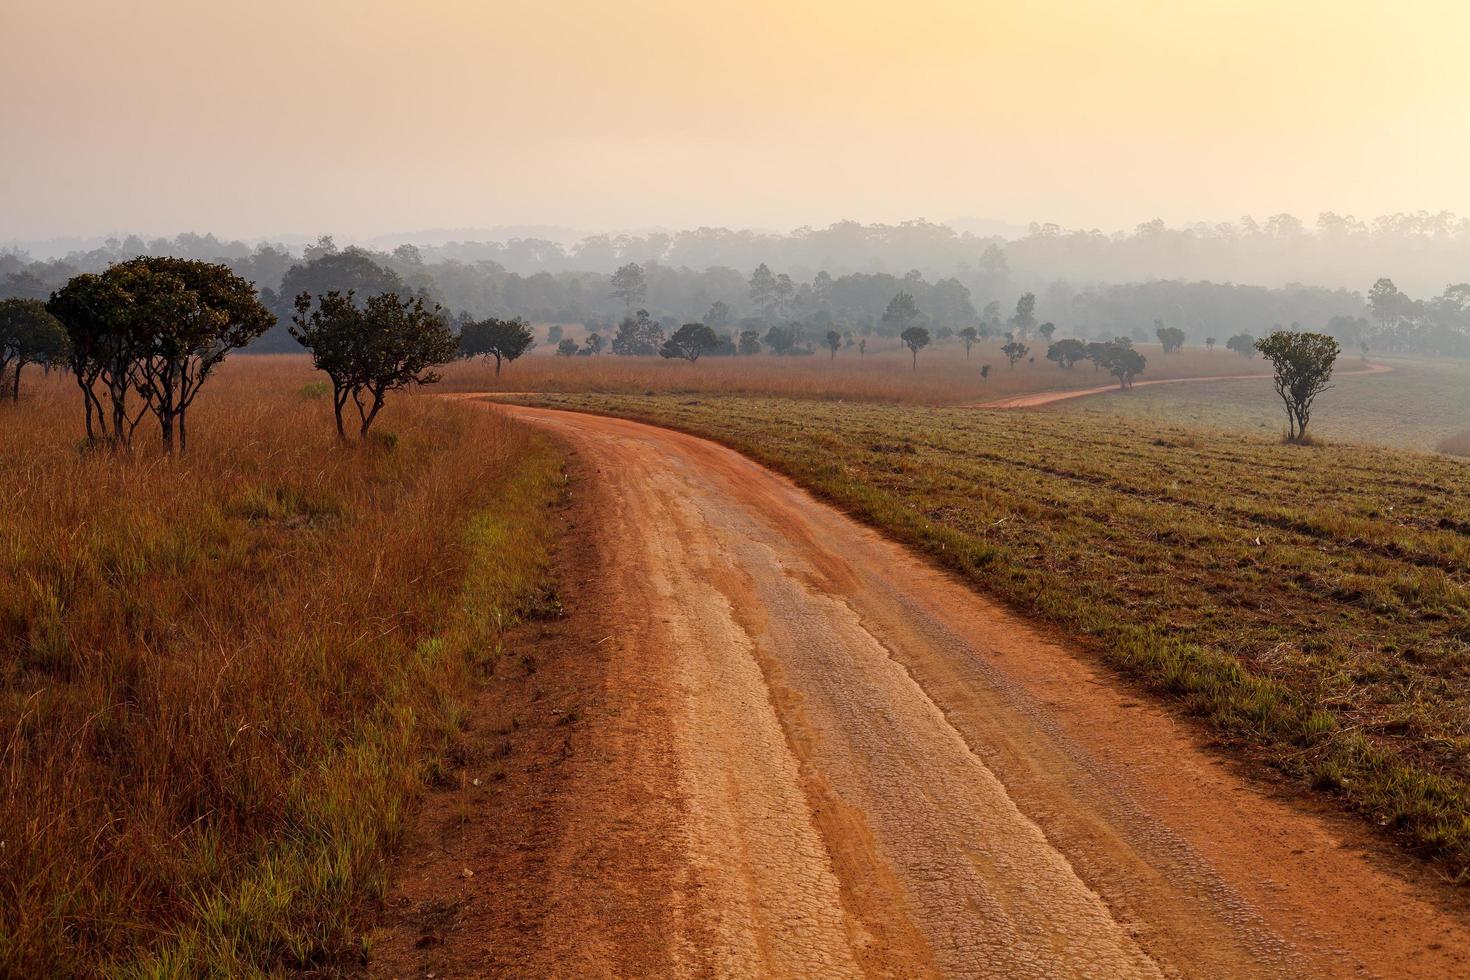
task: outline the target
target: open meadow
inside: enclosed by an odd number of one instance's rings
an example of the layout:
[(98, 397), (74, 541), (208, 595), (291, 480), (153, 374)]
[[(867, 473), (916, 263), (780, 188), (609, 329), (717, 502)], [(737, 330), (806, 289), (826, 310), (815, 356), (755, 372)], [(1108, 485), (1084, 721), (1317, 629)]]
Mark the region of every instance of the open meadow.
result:
[(1461, 879), (1470, 872), (1470, 642), (1464, 623), (1470, 608), (1470, 465), (1445, 457), (1358, 447), (1282, 445), (1276, 437), (1230, 433), (1103, 413), (987, 411), (698, 394), (654, 396), (562, 395), (535, 399), (542, 405), (629, 417), (710, 437), (765, 463), (965, 577), (978, 588), (1082, 641), (1100, 659), (1168, 699), (1246, 757), (1340, 803)]
[(363, 956), (358, 918), (385, 886), (387, 863), (425, 779), (457, 739), (465, 697), (498, 656), (501, 633), (522, 613), (540, 608), (551, 504), (563, 493), (559, 456), (544, 438), (494, 415), (432, 398), (399, 397), (367, 446), (339, 445), (320, 378), (304, 358), (240, 357), (229, 361), (200, 398), (188, 453), (171, 459), (159, 455), (157, 428), (143, 428), (132, 454), (82, 450), (81, 400), (70, 377), (29, 372), (18, 404), (0, 400), (0, 892), (0, 976), (236, 976), (355, 968)]

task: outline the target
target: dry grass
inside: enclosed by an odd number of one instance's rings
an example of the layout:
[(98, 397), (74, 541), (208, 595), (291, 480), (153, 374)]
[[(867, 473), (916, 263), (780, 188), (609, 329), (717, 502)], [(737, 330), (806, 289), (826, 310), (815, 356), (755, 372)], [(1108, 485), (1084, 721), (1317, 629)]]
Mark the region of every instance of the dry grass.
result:
[(355, 916), (384, 885), (385, 857), (397, 839), (428, 760), (454, 736), (476, 667), (497, 655), (499, 632), (537, 598), (550, 519), (546, 507), (562, 486), (558, 456), (543, 439), (493, 414), (422, 397), (393, 400), (380, 424), (394, 435), (366, 449), (340, 449), (333, 439), (329, 401), (315, 396), (306, 360), (238, 357), (204, 390), (186, 458), (166, 462), (150, 444), (132, 459), (79, 451), (80, 405), (69, 380), (28, 378), (20, 404), (0, 409), (0, 885), (0, 975), (236, 975), (343, 966), (362, 956)]
[(1277, 440), (1102, 416), (833, 404), (770, 399), (570, 395), (539, 399), (547, 404), (635, 417), (712, 437), (776, 468), (967, 577), (979, 588), (1071, 633), (1113, 666), (1174, 701), (1247, 755), (1333, 797), (1463, 879), (1470, 876), (1470, 543), (1470, 464), (1443, 457), (1346, 446), (1284, 446)]
[[(771, 356), (703, 358), (694, 364), (660, 358), (632, 358), (609, 355), (569, 358), (550, 356), (540, 350), (506, 367), (497, 380), (492, 362), (476, 361), (453, 365), (445, 371), (445, 388), (458, 391), (736, 394), (825, 400), (870, 401), (933, 405), (971, 404), (1040, 391), (1088, 388), (1111, 384), (1112, 378), (1085, 362), (1067, 371), (1044, 359), (1045, 343), (1032, 342), (1035, 363), (1021, 362), (1012, 370), (999, 350), (1001, 340), (977, 344), (968, 361), (959, 343), (937, 344), (921, 352), (914, 371), (909, 354), (889, 341), (872, 341), (866, 357), (845, 349), (832, 360), (825, 351), (802, 357)], [(1190, 349), (1166, 356), (1155, 346), (1139, 345), (1149, 362), (1142, 379), (1263, 373), (1266, 369), (1262, 361), (1247, 362), (1233, 354)], [(988, 381), (979, 376), (983, 364), (992, 365)]]

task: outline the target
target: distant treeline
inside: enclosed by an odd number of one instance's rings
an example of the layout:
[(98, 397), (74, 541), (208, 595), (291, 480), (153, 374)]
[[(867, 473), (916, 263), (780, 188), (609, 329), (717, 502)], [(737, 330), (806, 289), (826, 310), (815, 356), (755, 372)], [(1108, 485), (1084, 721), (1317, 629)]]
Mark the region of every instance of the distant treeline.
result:
[[(581, 323), (605, 332), (638, 308), (667, 325), (702, 321), (723, 332), (797, 322), (818, 334), (832, 328), (856, 334), (891, 333), (882, 313), (900, 290), (912, 295), (927, 328), (948, 334), (972, 325), (997, 334), (1006, 330), (1022, 293), (1035, 291), (1035, 320), (1055, 323), (1058, 335), (1152, 339), (1159, 325), (1181, 329), (1193, 344), (1243, 331), (1258, 335), (1292, 323), (1329, 332), (1353, 346), (1365, 340), (1374, 348), (1458, 354), (1470, 348), (1464, 286), (1452, 286), (1436, 298), (1416, 302), (1396, 290), (1371, 308), (1362, 294), (1348, 290), (1295, 284), (1273, 287), (1164, 279), (1112, 284), (1056, 280), (1023, 290), (1009, 265), (1009, 254), (1031, 239), (1002, 247), (931, 225), (916, 223), (886, 230), (884, 248), (913, 247), (916, 267), (939, 262), (935, 242), (970, 238), (973, 250), (952, 275), (839, 270), (845, 253), (834, 244), (833, 268), (809, 272), (760, 259), (748, 265), (675, 266), (668, 256), (744, 254), (745, 246), (772, 237), (705, 229), (674, 236), (587, 240), (571, 251), (549, 242), (485, 246), (449, 245), (428, 250), (405, 244), (387, 253), (339, 247), (327, 236), (298, 253), (278, 244), (248, 245), (196, 234), (148, 241), (133, 236), (58, 260), (33, 261), (23, 254), (0, 254), (0, 295), (44, 299), (72, 276), (140, 255), (164, 255), (218, 261), (257, 285), (264, 301), (285, 323), (297, 293), (353, 289), (363, 296), (385, 291), (420, 295), (473, 318), (519, 316), (538, 322)], [(517, 271), (490, 257), (475, 257), (481, 250), (549, 267), (580, 261), (599, 268), (643, 249), (661, 253), (660, 260), (623, 262), (612, 269)], [(776, 253), (790, 252), (791, 242), (842, 241), (845, 224), (820, 232), (777, 239)], [(258, 350), (295, 349), (282, 327), (255, 345)], [(854, 225), (871, 243), (877, 230)], [(534, 259), (520, 253), (534, 244)]]

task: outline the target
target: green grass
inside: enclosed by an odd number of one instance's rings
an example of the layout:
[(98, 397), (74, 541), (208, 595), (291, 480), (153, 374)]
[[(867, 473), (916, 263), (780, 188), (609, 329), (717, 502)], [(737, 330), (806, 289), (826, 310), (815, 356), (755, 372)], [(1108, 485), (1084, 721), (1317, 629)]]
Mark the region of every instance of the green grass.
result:
[(715, 438), (773, 467), (969, 578), (980, 589), (1071, 633), (1115, 668), (1170, 700), (1256, 761), (1334, 798), (1457, 876), (1470, 870), (1470, 506), (1461, 490), (1470, 482), (1470, 465), (1445, 457), (1341, 446), (1282, 446), (1273, 433), (1251, 437), (1099, 414), (992, 412), (762, 399), (568, 395), (543, 398), (545, 404), (643, 419)]
[[(1316, 437), (1332, 442), (1371, 444), (1426, 451), (1449, 450), (1446, 440), (1470, 428), (1470, 368), (1455, 361), (1424, 361), (1374, 356), (1373, 361), (1394, 366), (1393, 373), (1337, 377), (1331, 389), (1319, 397), (1309, 431)], [(1124, 396), (1107, 395), (1054, 404), (1041, 410), (1092, 419), (1111, 417), (1248, 432), (1268, 437), (1285, 432), (1286, 423), (1283, 409), (1268, 379), (1142, 387)], [(1268, 373), (1269, 367), (1261, 358), (1246, 362), (1235, 354), (1215, 352), (1216, 373)], [(1340, 368), (1347, 370), (1360, 366), (1355, 358), (1344, 358)]]

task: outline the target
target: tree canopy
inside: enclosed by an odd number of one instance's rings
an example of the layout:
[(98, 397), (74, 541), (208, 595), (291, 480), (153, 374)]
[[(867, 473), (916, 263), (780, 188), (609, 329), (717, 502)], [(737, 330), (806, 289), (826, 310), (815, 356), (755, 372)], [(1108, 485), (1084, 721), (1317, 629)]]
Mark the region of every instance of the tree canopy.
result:
[(661, 347), (659, 351), (661, 357), (672, 359), (678, 358), (694, 363), (703, 355), (719, 348), (724, 341), (711, 328), (702, 323), (689, 323), (681, 326)]
[(1305, 331), (1277, 331), (1255, 342), (1255, 347), (1273, 364), (1273, 384), (1284, 405), (1289, 424), (1288, 439), (1299, 442), (1304, 438), (1315, 398), (1328, 388), (1335, 361), (1341, 350), (1337, 340), (1324, 334)]
[(489, 318), (482, 320), (470, 320), (462, 324), (459, 341), (461, 353), (466, 357), (481, 356), (493, 357), (496, 366), (495, 373), (499, 376), (503, 362), (513, 362), (535, 347), (536, 341), (528, 324), (521, 318), (506, 319)]
[(46, 304), (36, 299), (11, 298), (0, 301), (0, 386), (4, 385), (6, 370), (13, 367), (12, 401), (18, 401), (22, 368), (31, 363), (60, 364), (64, 359), (69, 345), (64, 327), (46, 308)]

